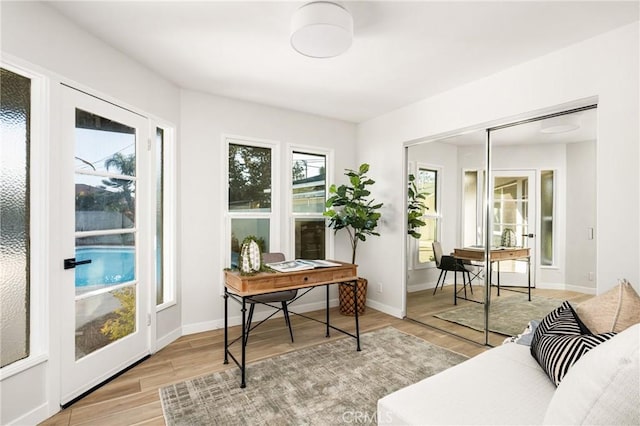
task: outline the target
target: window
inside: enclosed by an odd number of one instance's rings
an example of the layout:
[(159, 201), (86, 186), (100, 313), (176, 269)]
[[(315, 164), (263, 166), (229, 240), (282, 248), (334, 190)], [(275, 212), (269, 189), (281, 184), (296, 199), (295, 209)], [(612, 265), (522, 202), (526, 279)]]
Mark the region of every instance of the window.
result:
[(326, 222), (324, 216), (327, 188), (326, 180), (327, 156), (323, 154), (304, 152), (293, 150), (291, 158), (291, 197), (292, 203), (291, 208), (293, 220), (293, 241), (295, 258), (308, 259), (326, 259)]
[(440, 169), (436, 167), (424, 166), (419, 165), (417, 169), (416, 180), (416, 185), (418, 192), (425, 195), (423, 202), (425, 206), (422, 219), (426, 223), (418, 231), (421, 235), (418, 244), (417, 252), (418, 264), (426, 264), (435, 261), (432, 245), (433, 242), (438, 240), (441, 217), (439, 209), (439, 200), (440, 184), (439, 179), (440, 173)]
[(274, 227), (277, 222), (277, 212), (272, 206), (278, 206), (275, 198), (278, 179), (273, 170), (278, 170), (276, 144), (262, 141), (227, 138), (228, 161), (227, 165), (228, 197), (227, 212), (229, 233), (228, 238), (230, 254), (229, 262), (232, 267), (236, 267), (242, 241), (249, 236), (255, 236), (263, 252), (269, 252), (276, 238), (277, 234)]
[(156, 306), (173, 304), (175, 300), (175, 229), (175, 154), (174, 129), (169, 126), (156, 126), (155, 144), (153, 149), (156, 189), (155, 187), (156, 201), (155, 205), (156, 209), (155, 254), (156, 299)]
[(522, 237), (523, 233), (528, 232), (529, 190), (529, 180), (527, 176), (510, 176), (506, 177), (496, 176), (494, 179), (494, 195), (493, 222), (492, 245), (497, 247), (504, 246), (510, 247), (515, 246), (520, 247), (524, 247), (524, 242)]
[(31, 302), (31, 292), (30, 261), (31, 257), (30, 234), (30, 181), (31, 163), (30, 159), (31, 141), (31, 79), (2, 68), (0, 80), (0, 133), (2, 141), (2, 154), (0, 158), (0, 196), (2, 200), (0, 207), (0, 237), (2, 249), (0, 251), (0, 308), (1, 315), (0, 368), (30, 356), (31, 324), (30, 316)]
[(554, 171), (550, 170), (541, 170), (541, 200), (540, 237), (541, 245), (540, 249), (541, 259), (541, 265), (545, 266), (549, 266), (553, 265), (554, 253), (554, 200)]

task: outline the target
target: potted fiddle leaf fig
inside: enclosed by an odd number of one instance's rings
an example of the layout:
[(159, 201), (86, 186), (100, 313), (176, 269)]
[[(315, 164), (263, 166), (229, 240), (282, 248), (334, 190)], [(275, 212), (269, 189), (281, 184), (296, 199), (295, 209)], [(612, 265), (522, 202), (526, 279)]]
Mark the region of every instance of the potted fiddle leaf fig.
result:
[[(366, 175), (369, 170), (369, 164), (363, 162), (357, 170), (346, 169), (345, 174), (349, 179), (349, 184), (337, 186), (333, 183), (329, 189), (330, 197), (326, 203), (327, 211), (323, 214), (330, 219), (328, 225), (335, 233), (344, 228), (348, 234), (352, 252), (351, 263), (355, 263), (358, 244), (365, 241), (368, 236), (380, 236), (376, 229), (381, 215), (378, 211), (384, 203), (377, 203), (369, 197), (371, 193), (368, 188), (376, 182)], [(353, 288), (348, 285), (339, 285), (340, 313), (347, 315), (355, 314), (355, 301)], [(359, 277), (357, 286), (358, 300), (358, 314), (364, 313), (366, 297), (367, 280)]]
[(421, 227), (427, 224), (422, 220), (423, 212), (429, 208), (423, 203), (426, 198), (425, 194), (419, 192), (415, 181), (416, 179), (413, 174), (409, 174), (408, 179), (408, 226), (407, 231), (410, 236), (416, 239), (420, 239), (421, 235), (417, 230)]

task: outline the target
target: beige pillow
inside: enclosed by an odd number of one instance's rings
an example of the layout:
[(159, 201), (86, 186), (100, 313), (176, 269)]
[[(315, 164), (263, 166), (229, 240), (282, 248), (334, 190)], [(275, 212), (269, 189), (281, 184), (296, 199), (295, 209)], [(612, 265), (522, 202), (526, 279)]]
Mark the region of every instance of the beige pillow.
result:
[(613, 288), (605, 293), (588, 300), (578, 305), (576, 311), (579, 317), (593, 334), (597, 334), (609, 332), (620, 332), (633, 325), (640, 322), (640, 297), (629, 282), (626, 280), (622, 280), (619, 285)]

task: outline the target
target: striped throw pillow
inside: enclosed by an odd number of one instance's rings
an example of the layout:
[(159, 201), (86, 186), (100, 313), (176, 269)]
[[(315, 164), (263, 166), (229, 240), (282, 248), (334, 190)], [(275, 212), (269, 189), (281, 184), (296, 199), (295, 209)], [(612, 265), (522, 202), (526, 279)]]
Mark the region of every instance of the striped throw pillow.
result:
[(538, 340), (544, 335), (550, 334), (561, 335), (574, 335), (591, 334), (588, 329), (579, 319), (569, 302), (565, 301), (557, 308), (545, 316), (540, 323), (537, 328), (532, 339), (531, 346), (531, 354), (539, 363), (535, 349)]
[(551, 312), (541, 321), (535, 332), (531, 343), (530, 352), (554, 384), (558, 385), (571, 366), (575, 364), (581, 356), (599, 344), (611, 338), (616, 333), (608, 333), (596, 335), (592, 335), (590, 331), (582, 322), (567, 300), (562, 305)]
[(616, 333), (611, 332), (597, 335), (570, 335), (548, 334), (541, 336), (536, 345), (535, 350), (535, 356), (541, 366), (553, 383), (557, 386), (573, 365), (585, 354), (590, 350), (613, 337)]

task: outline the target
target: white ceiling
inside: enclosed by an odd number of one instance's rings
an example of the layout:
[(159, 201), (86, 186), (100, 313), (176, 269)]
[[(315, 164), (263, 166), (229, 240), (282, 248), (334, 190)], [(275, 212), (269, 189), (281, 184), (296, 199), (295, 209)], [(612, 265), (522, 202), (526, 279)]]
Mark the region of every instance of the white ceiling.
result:
[(354, 122), (360, 122), (629, 23), (639, 19), (639, 1), (568, 1), (531, 2), (513, 1), (487, 2), (374, 1), (340, 2), (353, 14), (355, 39), (349, 51), (340, 57), (328, 59), (313, 59), (298, 54), (289, 46), (289, 29), (291, 14), (306, 2), (188, 1), (79, 1), (62, 2), (54, 1), (49, 4), (99, 38), (181, 87)]
[[(491, 132), (491, 140), (492, 146), (534, 145), (543, 144), (565, 144), (597, 140), (597, 108), (574, 112), (563, 117), (575, 117), (578, 128), (574, 130), (557, 133), (543, 133), (541, 129), (542, 123), (551, 119), (546, 119), (538, 121), (528, 121), (512, 126), (499, 129)], [(484, 145), (486, 141), (486, 129), (479, 130), (467, 133), (459, 134), (439, 140), (441, 142), (461, 146)]]

